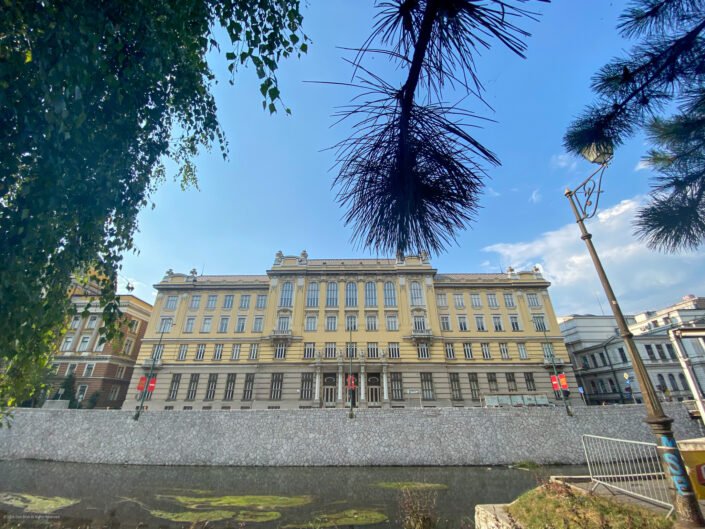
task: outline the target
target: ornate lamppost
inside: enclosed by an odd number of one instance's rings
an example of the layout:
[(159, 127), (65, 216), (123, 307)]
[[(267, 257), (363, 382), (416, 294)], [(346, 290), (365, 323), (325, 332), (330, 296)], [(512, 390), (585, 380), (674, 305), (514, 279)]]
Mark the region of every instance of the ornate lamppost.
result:
[(600, 150), (593, 145), (581, 153), (587, 160), (600, 165), (591, 175), (573, 190), (566, 189), (565, 195), (568, 199), (581, 233), (581, 239), (584, 240), (606, 295), (634, 368), (636, 377), (642, 390), (642, 394), (647, 413), (646, 421), (656, 438), (659, 452), (667, 481), (673, 487), (674, 507), (679, 519), (696, 527), (705, 527), (705, 521), (701, 513), (672, 431), (672, 419), (664, 414), (663, 410), (620, 307), (592, 241), (592, 236), (586, 229), (584, 221), (595, 216), (600, 198), (602, 177), (612, 157), (611, 149)]

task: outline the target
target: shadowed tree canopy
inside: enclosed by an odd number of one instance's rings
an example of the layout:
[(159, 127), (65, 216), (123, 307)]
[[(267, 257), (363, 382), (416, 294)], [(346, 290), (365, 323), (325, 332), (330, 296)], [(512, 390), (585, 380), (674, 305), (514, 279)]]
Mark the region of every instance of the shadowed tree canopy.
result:
[(0, 366), (6, 367), (0, 379), (0, 407), (15, 403), (8, 374), (22, 371), (28, 360), (46, 359), (66, 321), (71, 274), (89, 269), (102, 290), (106, 340), (114, 335), (119, 312), (114, 288), (122, 254), (132, 248), (138, 213), (164, 174), (163, 160), (169, 157), (178, 163), (178, 177), (184, 185), (195, 184), (193, 158), (200, 149), (219, 148), (225, 157), (228, 148), (216, 115), (216, 105), (211, 90), (215, 77), (207, 62), (207, 53), (214, 49), (224, 53), (232, 76), (240, 66), (252, 66), (260, 79), (264, 108), (274, 113), (281, 104), (276, 72), (280, 60), (307, 51), (307, 38), (302, 32), (299, 0), (73, 0), (30, 0), (4, 3), (0, 9), (0, 301)]
[[(444, 101), (444, 87), (458, 87), (482, 101), (483, 87), (476, 71), (475, 59), (481, 50), (490, 48), (495, 40), (523, 58), (526, 47), (523, 39), (530, 35), (518, 25), (522, 18), (534, 18), (535, 14), (522, 7), (532, 0), (391, 0), (378, 2), (379, 12), (371, 35), (357, 52), (353, 85), (361, 90), (351, 105), (340, 110), (338, 119), (353, 121), (353, 134), (336, 146), (339, 173), (334, 182), (340, 204), (347, 208), (345, 222), (354, 226), (354, 238), (366, 247), (382, 253), (439, 252), (455, 240), (456, 232), (475, 218), (485, 175), (484, 165), (499, 165), (497, 157), (469, 134), (470, 123), (480, 119), (474, 113)], [(407, 76), (402, 86), (394, 86), (363, 66), (367, 54), (382, 55), (397, 63)]]
[(622, 15), (619, 28), (623, 36), (639, 40), (626, 57), (615, 59), (600, 70), (593, 79), (593, 89), (600, 98), (569, 126), (565, 139), (565, 146), (570, 152), (579, 153), (589, 146), (608, 150), (620, 145), (639, 128), (644, 128), (653, 146), (644, 161), (660, 174), (655, 179), (649, 203), (639, 212), (636, 222), (636, 232), (650, 247), (668, 252), (697, 248), (705, 242), (705, 38), (705, 0), (634, 0)]

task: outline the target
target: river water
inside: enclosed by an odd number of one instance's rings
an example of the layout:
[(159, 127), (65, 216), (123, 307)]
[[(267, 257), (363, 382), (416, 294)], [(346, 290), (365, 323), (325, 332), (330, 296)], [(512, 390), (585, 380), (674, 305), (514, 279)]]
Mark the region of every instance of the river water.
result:
[(435, 515), (443, 528), (472, 527), (465, 520), (472, 520), (476, 503), (507, 503), (551, 474), (584, 474), (583, 467), (544, 467), (535, 471), (498, 467), (166, 467), (79, 464), (32, 461), (0, 461), (0, 519), (3, 527), (86, 527), (112, 529), (189, 527), (196, 521), (209, 520), (208, 527), (309, 528), (364, 526), (371, 528), (401, 527), (403, 489), (410, 490), (405, 505), (435, 504)]

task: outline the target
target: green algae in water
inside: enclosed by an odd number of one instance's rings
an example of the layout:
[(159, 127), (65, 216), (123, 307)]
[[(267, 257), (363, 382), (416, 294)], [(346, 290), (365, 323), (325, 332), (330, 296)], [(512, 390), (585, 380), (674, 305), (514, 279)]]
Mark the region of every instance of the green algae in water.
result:
[(62, 497), (45, 497), (22, 493), (0, 493), (0, 503), (16, 507), (21, 508), (27, 513), (44, 514), (49, 514), (66, 507), (77, 504), (81, 501)]
[(175, 522), (193, 523), (202, 522), (215, 522), (230, 519), (240, 522), (256, 523), (273, 521), (278, 519), (282, 515), (278, 512), (268, 511), (242, 511), (236, 512), (219, 510), (205, 511), (194, 511), (172, 512), (157, 510), (149, 510), (150, 514), (155, 517)]
[(306, 505), (312, 502), (312, 496), (228, 496), (206, 497), (200, 497), (169, 495), (157, 495), (157, 499), (172, 501), (190, 509), (219, 508), (230, 508), (234, 507), (247, 508), (253, 508), (261, 510), (265, 509), (295, 507)]
[(388, 517), (384, 514), (380, 512), (372, 510), (365, 510), (349, 509), (341, 512), (320, 515), (308, 522), (297, 524), (298, 523), (284, 525), (282, 529), (293, 529), (309, 527), (326, 528), (348, 526), (355, 526), (379, 524), (388, 521)]
[(234, 518), (239, 522), (251, 522), (255, 523), (260, 522), (267, 522), (276, 520), (281, 517), (281, 513), (273, 511), (240, 511)]
[(444, 484), (437, 483), (415, 482), (379, 482), (374, 485), (380, 488), (402, 490), (406, 489), (409, 490), (445, 490), (449, 487)]

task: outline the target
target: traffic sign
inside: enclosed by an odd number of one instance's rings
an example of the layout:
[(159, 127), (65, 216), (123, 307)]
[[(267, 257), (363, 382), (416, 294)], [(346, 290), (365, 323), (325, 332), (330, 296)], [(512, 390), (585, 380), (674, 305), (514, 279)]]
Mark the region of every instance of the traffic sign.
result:
[(629, 374), (626, 371), (623, 375), (623, 378), (628, 381), (630, 378)]

